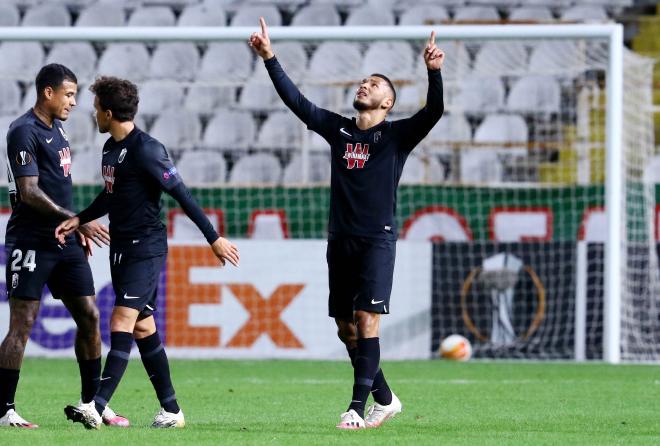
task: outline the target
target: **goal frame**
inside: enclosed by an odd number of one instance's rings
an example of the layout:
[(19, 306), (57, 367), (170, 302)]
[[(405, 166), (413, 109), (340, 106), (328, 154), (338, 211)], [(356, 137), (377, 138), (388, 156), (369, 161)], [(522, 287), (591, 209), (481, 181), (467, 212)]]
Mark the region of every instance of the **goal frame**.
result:
[[(609, 363), (621, 363), (621, 324), (622, 258), (625, 254), (622, 244), (623, 193), (622, 144), (623, 108), (623, 25), (614, 23), (602, 24), (492, 25), (459, 25), (374, 27), (273, 27), (268, 30), (272, 40), (399, 40), (426, 39), (432, 30), (436, 31), (438, 41), (459, 39), (463, 40), (504, 39), (516, 38), (530, 40), (553, 39), (608, 39), (608, 63), (606, 73), (606, 165), (605, 204), (607, 224), (607, 239), (605, 245), (604, 317), (603, 360)], [(258, 29), (256, 18), (254, 27), (75, 27), (60, 28), (50, 27), (0, 27), (0, 41), (44, 41), (51, 42), (74, 41), (113, 42), (126, 41), (147, 41), (154, 42), (177, 41), (247, 41), (248, 36)], [(308, 155), (304, 149), (302, 154), (303, 162)]]

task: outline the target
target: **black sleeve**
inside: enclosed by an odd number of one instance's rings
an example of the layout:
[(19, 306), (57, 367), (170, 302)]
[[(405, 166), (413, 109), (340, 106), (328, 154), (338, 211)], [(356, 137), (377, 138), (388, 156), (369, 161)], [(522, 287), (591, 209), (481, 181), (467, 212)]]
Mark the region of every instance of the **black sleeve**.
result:
[(188, 189), (182, 182), (178, 182), (176, 186), (166, 191), (179, 203), (179, 204), (187, 216), (191, 219), (204, 235), (209, 244), (215, 243), (219, 236), (206, 215), (191, 195)]
[(77, 215), (80, 220), (80, 225), (87, 223), (96, 219), (108, 213), (108, 195), (105, 188), (87, 208), (82, 211)]
[(439, 120), (444, 112), (443, 85), (441, 73), (441, 69), (428, 71), (428, 79), (429, 83), (428, 88), (426, 105), (410, 118), (397, 121), (394, 124), (398, 130), (402, 149), (410, 151), (425, 137)]
[(141, 168), (152, 178), (158, 182), (162, 190), (169, 191), (180, 183), (181, 179), (165, 148), (161, 143), (154, 139), (150, 139), (141, 146), (138, 154), (138, 160), (141, 164)]
[(302, 121), (306, 124), (309, 129), (318, 133), (322, 136), (327, 139), (326, 135), (334, 128), (333, 123), (337, 123), (341, 118), (341, 116), (327, 110), (318, 107), (305, 97), (287, 75), (279, 63), (276, 57), (264, 61), (267, 70), (277, 92), (287, 107)]
[(38, 162), (37, 157), (37, 142), (36, 137), (28, 125), (24, 125), (13, 129), (7, 134), (7, 151), (8, 163), (14, 178), (29, 176), (39, 176)]

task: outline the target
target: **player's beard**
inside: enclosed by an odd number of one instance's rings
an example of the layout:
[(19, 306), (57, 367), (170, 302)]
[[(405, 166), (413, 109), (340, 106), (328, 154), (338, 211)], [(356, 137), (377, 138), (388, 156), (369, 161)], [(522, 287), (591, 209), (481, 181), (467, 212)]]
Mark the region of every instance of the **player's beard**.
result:
[(361, 102), (356, 98), (355, 98), (353, 102), (353, 107), (358, 111), (365, 111), (370, 110), (374, 108), (372, 104)]

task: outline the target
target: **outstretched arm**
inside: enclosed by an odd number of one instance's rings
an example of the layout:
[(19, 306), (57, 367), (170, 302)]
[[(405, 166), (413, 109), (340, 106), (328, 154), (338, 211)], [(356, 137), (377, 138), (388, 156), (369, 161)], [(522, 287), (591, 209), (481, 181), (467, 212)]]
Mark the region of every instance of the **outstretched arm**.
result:
[(239, 256), (237, 247), (226, 239), (218, 235), (207, 217), (192, 196), (182, 181), (179, 183), (171, 189), (166, 190), (179, 204), (185, 213), (196, 225), (204, 235), (211, 248), (216, 256), (224, 266), (226, 259), (235, 266), (238, 266), (239, 260)]
[(267, 70), (277, 92), (287, 107), (301, 120), (311, 129), (318, 129), (317, 122), (322, 122), (328, 118), (332, 113), (316, 106), (305, 97), (287, 75), (279, 63), (273, 52), (266, 23), (263, 17), (260, 17), (261, 33), (256, 32), (251, 35), (248, 43), (259, 56), (263, 58)]
[(63, 221), (55, 230), (55, 236), (60, 243), (64, 243), (66, 236), (78, 230), (82, 236), (81, 240), (84, 246), (88, 249), (88, 253), (91, 254), (91, 246), (88, 245), (87, 239), (91, 240), (100, 247), (102, 244), (109, 245), (110, 239), (108, 228), (94, 220), (108, 213), (107, 193), (104, 189), (87, 208), (82, 211), (77, 215), (73, 215)]
[(423, 56), (428, 72), (428, 84), (427, 100), (425, 106), (409, 119), (405, 119), (399, 122), (403, 129), (404, 137), (409, 144), (409, 149), (411, 149), (423, 139), (438, 121), (441, 117), (444, 111), (443, 86), (441, 71), (445, 55), (443, 51), (436, 46), (435, 41), (435, 32), (433, 31), (424, 49)]

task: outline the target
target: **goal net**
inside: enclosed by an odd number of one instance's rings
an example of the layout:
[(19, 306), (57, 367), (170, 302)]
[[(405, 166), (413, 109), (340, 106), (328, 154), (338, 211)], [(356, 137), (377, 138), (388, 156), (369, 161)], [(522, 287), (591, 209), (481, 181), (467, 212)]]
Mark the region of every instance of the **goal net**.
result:
[[(396, 347), (391, 356), (433, 357), (443, 337), (457, 332), (472, 340), (476, 358), (603, 359), (606, 333), (615, 333), (606, 314), (607, 162), (607, 82), (610, 63), (607, 37), (564, 38), (530, 25), (533, 34), (493, 39), (469, 35), (447, 38), (438, 30), (438, 45), (447, 55), (443, 70), (445, 115), (409, 157), (401, 179), (397, 210), (400, 238), (392, 313), (383, 333)], [(38, 42), (4, 42), (0, 48), (12, 46), (41, 53), (41, 62), (63, 62), (80, 74), (78, 107), (64, 125), (71, 143), (76, 209), (86, 207), (100, 190), (100, 149), (107, 135), (97, 135), (91, 114), (93, 98), (86, 88), (96, 75), (116, 75), (134, 80), (140, 87), (139, 125), (165, 144), (187, 185), (222, 235), (239, 241), (244, 269), (216, 271), (216, 263), (197, 230), (168, 195), (163, 198), (171, 253), (161, 281), (158, 322), (165, 333), (167, 346), (178, 356), (287, 357), (333, 357), (343, 355), (326, 312), (327, 280), (324, 252), (329, 203), (329, 150), (326, 142), (306, 129), (280, 101), (262, 64), (244, 43), (252, 28), (210, 31), (212, 38), (150, 34), (141, 41), (128, 42), (126, 36), (100, 37), (90, 34), (74, 44), (46, 36)], [(656, 183), (651, 105), (651, 62), (624, 49), (621, 198), (615, 205), (621, 220), (620, 271), (614, 271), (620, 281), (618, 348), (624, 360), (655, 360), (660, 356), (660, 296), (658, 288)], [(272, 30), (274, 51), (286, 71), (307, 97), (321, 107), (349, 116), (358, 80), (373, 72), (387, 74), (397, 86), (397, 101), (389, 120), (407, 118), (424, 105), (428, 83), (421, 53), (430, 28), (403, 32), (398, 28), (374, 31), (372, 39), (359, 29)], [(45, 306), (37, 352), (72, 346), (72, 322), (55, 302)], [(33, 78), (39, 66), (17, 66), (15, 74), (6, 68), (2, 76), (20, 86), (21, 111), (34, 103)], [(103, 253), (94, 266), (104, 326), (113, 300)], [(0, 118), (5, 132), (9, 114)]]

